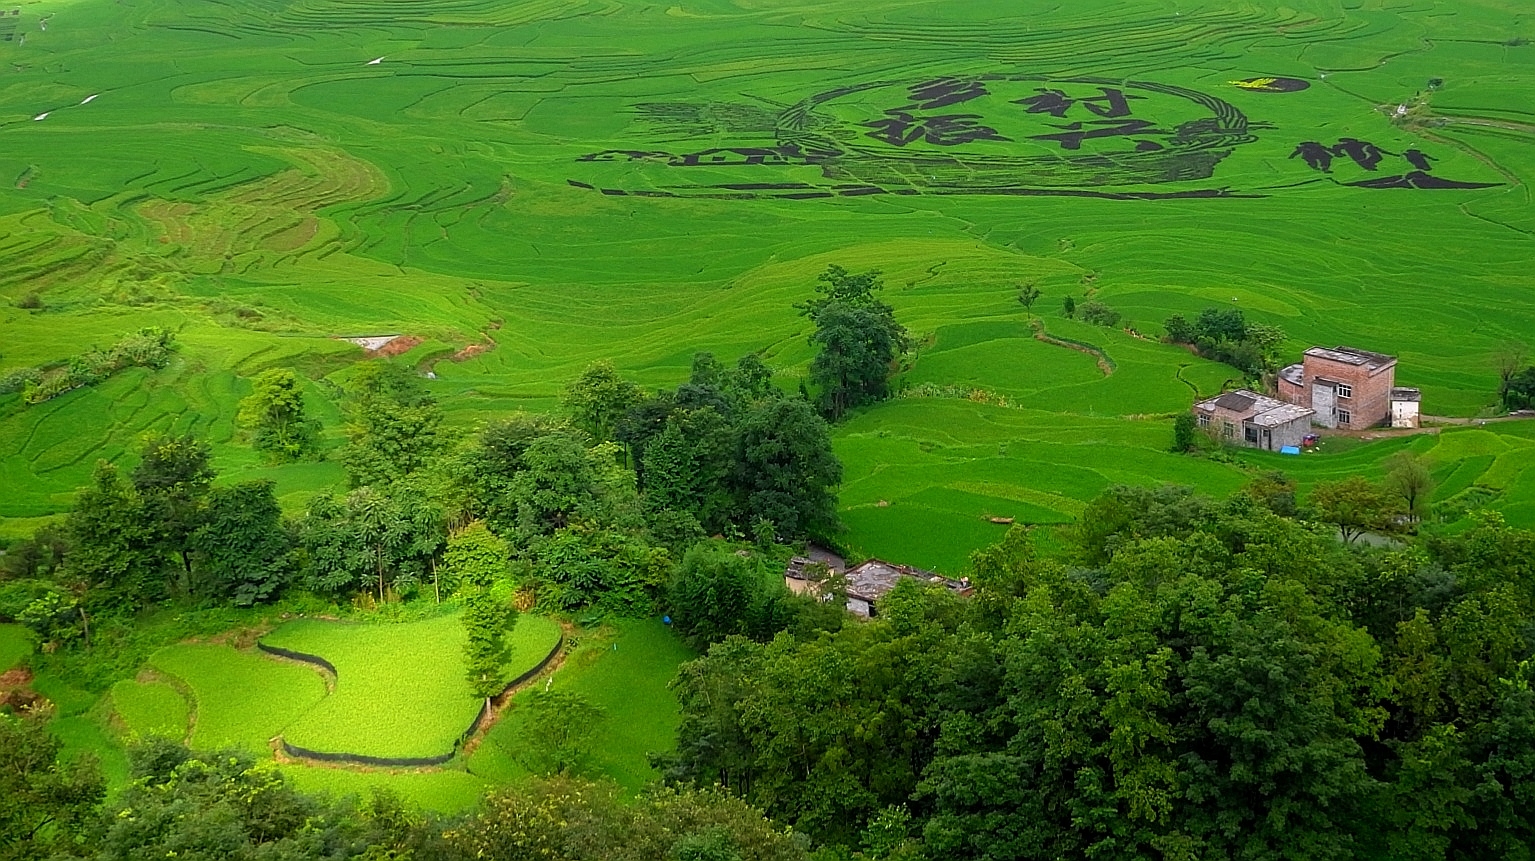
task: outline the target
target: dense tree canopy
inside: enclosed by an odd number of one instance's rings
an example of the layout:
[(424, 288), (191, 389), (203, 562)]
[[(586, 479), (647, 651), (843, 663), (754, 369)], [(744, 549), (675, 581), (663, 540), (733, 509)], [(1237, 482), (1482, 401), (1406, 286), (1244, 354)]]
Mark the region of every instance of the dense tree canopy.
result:
[(375, 362), (362, 365), (348, 389), (346, 434), (348, 443), (339, 451), (339, 458), (346, 467), (354, 486), (381, 485), (396, 481), (423, 469), (442, 449), (443, 441), (440, 436), (441, 412), (434, 399), (415, 374), (403, 366), (386, 362)]
[(1277, 326), (1248, 321), (1238, 308), (1204, 308), (1192, 322), (1179, 313), (1165, 320), (1164, 327), (1169, 341), (1194, 346), (1202, 356), (1232, 365), (1253, 378), (1276, 370), (1287, 335)]
[(977, 595), (966, 602), (912, 580), (883, 599), (874, 622), (806, 638), (785, 633), (765, 644), (730, 636), (684, 667), (675, 685), (684, 711), (677, 754), (665, 763), (674, 782), (726, 786), (803, 831), (847, 847), (894, 844), (936, 858), (1522, 858), (1531, 850), (1535, 746), (1528, 629), (1535, 592), (1535, 536), (1486, 517), (1472, 531), (1419, 548), (1354, 548), (1339, 542), (1330, 527), (1282, 516), (1264, 502), (1277, 480), (1222, 502), (1174, 489), (1116, 488), (1090, 506), (1077, 533), (1074, 563), (1038, 558), (1022, 528), (972, 559)]

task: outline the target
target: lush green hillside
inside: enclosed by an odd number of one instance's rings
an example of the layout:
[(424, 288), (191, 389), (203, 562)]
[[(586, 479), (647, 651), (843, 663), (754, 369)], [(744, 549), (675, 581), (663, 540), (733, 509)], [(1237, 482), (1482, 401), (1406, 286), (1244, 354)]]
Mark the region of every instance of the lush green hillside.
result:
[[(25, 2), (0, 62), (0, 370), (61, 362), (150, 324), (175, 330), (180, 353), (164, 370), (134, 369), (34, 406), (0, 394), (0, 535), (18, 535), (65, 506), (97, 458), (119, 459), (146, 430), (193, 429), (213, 440), (225, 479), (272, 476), (290, 508), (341, 479), (333, 464), (266, 467), (237, 442), (232, 417), (252, 374), (274, 365), (299, 368), (332, 439), (339, 433), (327, 378), (364, 355), (341, 336), (408, 334), (425, 340), (410, 353), (460, 425), (513, 407), (549, 408), (562, 383), (598, 357), (648, 385), (675, 384), (695, 349), (732, 357), (756, 349), (792, 388), (808, 362), (807, 323), (792, 310), (827, 263), (883, 269), (896, 313), (924, 345), (907, 387), (979, 389), (1011, 411), (901, 401), (860, 415), (842, 431), (850, 544), (950, 568), (992, 534), (982, 518), (998, 512), (1049, 523), (1110, 481), (1196, 481), (1216, 493), (1241, 480), (1238, 471), (1161, 455), (1167, 415), (1232, 374), (1173, 348), (1061, 318), (1061, 300), (1098, 298), (1154, 339), (1167, 314), (1230, 305), (1288, 332), (1290, 349), (1338, 342), (1401, 355), (1400, 383), (1423, 388), (1427, 413), (1471, 416), (1495, 399), (1497, 347), (1535, 331), (1529, 264), (1535, 47), (1513, 0), (1468, 0), (1419, 8), (1322, 0), (1243, 4), (1089, 0), (1024, 11), (1015, 4), (842, 0), (805, 6), (700, 0), (672, 4), (455, 0), (210, 4), (185, 0)], [(1089, 355), (1034, 341), (1013, 295), (1019, 282), (1036, 282), (1047, 331), (1094, 345), (1113, 361), (1106, 377)], [(1535, 523), (1535, 488), (1515, 465), (1486, 475), (1511, 521)], [(1448, 442), (1437, 456), (1448, 486), (1483, 481), (1453, 466)], [(1372, 468), (1395, 444), (1363, 447), (1342, 471)], [(1351, 138), (1360, 145), (1308, 165), (1307, 143), (1338, 148)], [(1509, 452), (1529, 437), (1497, 429)]]

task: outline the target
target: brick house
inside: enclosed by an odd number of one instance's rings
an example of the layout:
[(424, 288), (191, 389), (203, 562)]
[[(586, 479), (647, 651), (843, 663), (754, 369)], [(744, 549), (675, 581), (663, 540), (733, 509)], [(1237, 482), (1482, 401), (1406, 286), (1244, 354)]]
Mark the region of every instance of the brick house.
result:
[[(1313, 347), (1305, 351), (1302, 363), (1289, 366), (1280, 371), (1277, 382), (1278, 395), (1285, 401), (1314, 411), (1313, 423), (1326, 428), (1365, 428), (1390, 424), (1396, 426), (1416, 426), (1417, 409), (1405, 407), (1407, 403), (1418, 404), (1419, 390), (1395, 387), (1396, 357), (1341, 346), (1333, 348)], [(1394, 410), (1393, 404), (1401, 400), (1402, 406)]]
[(1193, 409), (1198, 425), (1213, 435), (1232, 444), (1273, 451), (1289, 446), (1300, 447), (1309, 431), (1315, 414), (1311, 409), (1246, 390), (1236, 390), (1195, 404)]

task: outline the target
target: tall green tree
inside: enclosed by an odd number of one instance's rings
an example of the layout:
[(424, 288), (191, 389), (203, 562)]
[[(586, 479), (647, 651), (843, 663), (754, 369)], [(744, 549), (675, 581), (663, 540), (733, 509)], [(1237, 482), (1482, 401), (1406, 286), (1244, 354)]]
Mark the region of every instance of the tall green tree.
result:
[(440, 435), (441, 412), (435, 400), (411, 371), (396, 364), (375, 362), (363, 365), (349, 387), (346, 405), (348, 420), (345, 429), (348, 441), (338, 455), (348, 471), (353, 486), (382, 485), (399, 480), (420, 470), (441, 451), (443, 441)]
[(525, 456), (530, 446), (544, 435), (561, 432), (561, 426), (547, 416), (519, 412), (487, 423), (456, 455), (450, 466), (464, 500), (461, 506), (471, 517), (483, 520), (493, 530), (502, 535), (512, 534), (518, 528), (518, 498), (514, 490), (514, 480), (527, 466)]
[(130, 475), (146, 519), (162, 552), (175, 556), (180, 563), (178, 591), (185, 596), (191, 592), (193, 537), (205, 522), (207, 494), (216, 475), (210, 463), (211, 451), (210, 446), (188, 434), (178, 437), (157, 434), (146, 440), (141, 451), (141, 459)]
[(240, 401), (237, 422), (249, 436), (253, 447), (280, 460), (297, 460), (313, 452), (317, 443), (318, 425), (307, 416), (298, 374), (288, 368), (272, 368), (258, 374), (252, 381), (252, 393)]
[(1413, 522), (1420, 522), (1427, 512), (1434, 484), (1432, 476), (1426, 463), (1415, 453), (1403, 450), (1387, 458), (1385, 483), (1388, 488), (1400, 497), (1403, 509)]
[(818, 349), (810, 367), (810, 379), (820, 390), (823, 409), (832, 420), (840, 419), (848, 410), (883, 399), (888, 395), (888, 383), (895, 359), (906, 347), (906, 330), (894, 320), (893, 313), (880, 307), (856, 306), (834, 301), (818, 311), (814, 318), (816, 328), (809, 342)]
[(105, 785), (94, 759), (77, 758), (68, 761), (61, 756), (63, 743), (51, 732), (41, 717), (18, 718), (0, 711), (0, 861), (30, 861), (42, 858), (73, 856), (85, 826), (105, 796)]
[(835, 488), (842, 479), (842, 465), (833, 453), (827, 424), (803, 400), (785, 399), (760, 403), (744, 416), (739, 429), (735, 484), (740, 501), (740, 511), (747, 523), (760, 519), (772, 522), (781, 538), (797, 538), (834, 532), (840, 525), (835, 512)]
[(731, 482), (736, 460), (736, 432), (728, 420), (711, 406), (698, 409), (678, 410), (671, 414), (664, 429), (646, 444), (643, 455), (646, 472), (645, 499), (654, 508), (685, 512), (694, 517), (707, 532), (718, 533), (726, 531), (738, 513)]
[(164, 579), (165, 558), (159, 550), (158, 536), (134, 488), (123, 479), (115, 466), (104, 460), (98, 462), (90, 485), (79, 493), (64, 525), (71, 548), (65, 560), (64, 580), (79, 584), (85, 606), (93, 610), (115, 608), (136, 609), (165, 595)]
[(638, 386), (621, 378), (612, 362), (604, 360), (589, 365), (579, 377), (569, 383), (560, 399), (574, 425), (588, 434), (595, 443), (613, 439), (614, 433), (628, 411), (642, 400), (642, 394)]
[(796, 306), (802, 315), (813, 319), (830, 304), (839, 303), (854, 306), (868, 306), (880, 304), (875, 294), (883, 290), (882, 273), (876, 269), (854, 274), (834, 263), (819, 275), (813, 289), (818, 295)]
[(292, 539), (284, 525), (273, 482), (264, 480), (213, 488), (209, 494), (205, 519), (193, 541), (199, 568), (198, 591), (207, 597), (230, 600), (238, 607), (274, 600), (293, 574)]
[(603, 504), (601, 474), (586, 448), (569, 436), (562, 434), (547, 434), (533, 441), (522, 455), (523, 467), (511, 482), (510, 495), (515, 501), (519, 527), (525, 535), (546, 535), (580, 520), (592, 520), (601, 514)]
[(1032, 314), (1032, 306), (1042, 295), (1042, 291), (1032, 282), (1027, 282), (1018, 286), (1017, 299), (1025, 308), (1027, 313)]
[(463, 598), (465, 607), (462, 620), (467, 636), (465, 648), (466, 672), (477, 697), (490, 698), (500, 693), (506, 686), (505, 666), (510, 656), (505, 636), (515, 622), (516, 611), (511, 602), (509, 551), (507, 544), (479, 521), (468, 525), (449, 538), (444, 556), (444, 567), (450, 581)]
[(761, 578), (753, 565), (727, 545), (702, 541), (687, 551), (672, 577), (667, 602), (675, 627), (697, 647), (719, 641), (732, 634), (743, 635), (750, 633), (753, 614), (762, 601)]
[(810, 378), (820, 389), (823, 409), (832, 420), (837, 420), (849, 409), (884, 398), (888, 392), (888, 381), (894, 361), (907, 348), (907, 331), (895, 319), (893, 309), (875, 296), (884, 287), (877, 271), (851, 273), (834, 264), (819, 276), (815, 289), (819, 295), (797, 306), (816, 326), (809, 339), (818, 352), (811, 365)]
[(1352, 476), (1345, 479), (1317, 483), (1310, 496), (1309, 504), (1317, 520), (1336, 526), (1345, 544), (1351, 544), (1365, 533), (1388, 533), (1397, 530), (1397, 518), (1405, 511), (1402, 499), (1391, 491), (1360, 476)]
[(445, 538), (445, 522), (442, 509), (410, 486), (398, 486), (388, 491), (369, 487), (360, 488), (340, 499), (327, 496), (315, 497), (298, 529), (307, 560), (306, 585), (313, 590), (333, 594), (355, 589), (373, 591), (377, 600), (386, 601), (388, 590), (407, 596), (420, 586)]
[(519, 710), (523, 712), (521, 725), (522, 761), (530, 770), (543, 775), (564, 775), (577, 771), (593, 750), (598, 725), (605, 716), (605, 711), (580, 693), (563, 690), (535, 690), (527, 695)]

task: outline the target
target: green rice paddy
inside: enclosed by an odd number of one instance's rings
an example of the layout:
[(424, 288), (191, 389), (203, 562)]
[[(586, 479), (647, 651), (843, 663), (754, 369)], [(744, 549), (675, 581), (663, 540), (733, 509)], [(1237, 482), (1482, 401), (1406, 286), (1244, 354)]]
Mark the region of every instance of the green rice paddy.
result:
[[(1264, 469), (1283, 468), (1303, 484), (1381, 470), (1383, 459), (1405, 447), (1429, 460), (1439, 506), (1491, 506), (1517, 525), (1535, 526), (1535, 422), (1490, 423), (1405, 439), (1333, 440), (1301, 458), (1245, 451), (1230, 463), (1169, 455), (1172, 416), (1235, 374), (1156, 340), (1167, 315), (1229, 306), (1288, 332), (1288, 352), (1338, 343), (1399, 355), (1398, 384), (1421, 387), (1427, 414), (1459, 418), (1487, 413), (1497, 388), (1494, 354), (1508, 341), (1535, 342), (1530, 240), (1535, 233), (1535, 27), (1516, 0), (1442, 2), (1081, 0), (1034, 9), (1007, 2), (636, 0), (298, 0), (285, 4), (215, 4), (190, 0), (25, 0), (11, 41), (0, 34), (0, 373), (63, 360), (150, 324), (175, 330), (180, 351), (164, 370), (133, 369), (34, 407), (0, 394), (0, 540), (21, 536), (65, 510), (99, 458), (122, 460), (148, 431), (191, 431), (211, 441), (222, 479), (272, 478), (288, 510), (345, 483), (337, 463), (267, 466), (235, 437), (235, 406), (261, 369), (296, 367), (329, 441), (341, 436), (332, 381), (365, 355), (342, 337), (405, 333), (425, 340), (402, 359), (421, 369), (458, 429), (512, 409), (554, 410), (561, 387), (591, 361), (608, 358), (644, 386), (675, 386), (699, 349), (728, 360), (756, 350), (792, 390), (809, 369), (808, 325), (794, 310), (827, 264), (883, 270), (887, 298), (919, 347), (897, 397), (838, 427), (844, 541), (856, 551), (959, 574), (970, 551), (1001, 536), (991, 517), (1064, 524), (1110, 484), (1176, 482), (1224, 494)], [(445, 693), (456, 673), (408, 688), (368, 668), (415, 665), (452, 635), (388, 647), (308, 622), (272, 635), (319, 648), (342, 671), (333, 695), (313, 670), (215, 644), (171, 646), (150, 662), (160, 676), (118, 684), (111, 705), (131, 732), (190, 726), (191, 744), (266, 750), (271, 739), (406, 750), (365, 700)], [(638, 626), (555, 677), (608, 707), (598, 767), (634, 787), (650, 777), (642, 755), (669, 743), (672, 702), (662, 686), (684, 651), (662, 631)], [(509, 718), (462, 767), (388, 778), (401, 792), (444, 808), (463, 807), (483, 783), (517, 775)], [(90, 696), (42, 677), (35, 686), (65, 706), (56, 730), (86, 747), (100, 741)], [(303, 787), (360, 792), (372, 776), (296, 765), (288, 770)], [(1063, 299), (1104, 302), (1124, 314), (1123, 331), (1064, 318)], [(437, 750), (461, 716), (447, 709), (421, 720)], [(1044, 291), (1031, 316), (1014, 299), (1025, 281)]]
[[(167, 678), (119, 681), (111, 690), (112, 708), (130, 736), (162, 735), (184, 740), (199, 750), (233, 745), (264, 753), (278, 736), (296, 748), (322, 753), (381, 758), (427, 758), (452, 753), (456, 742), (472, 724), (481, 706), (460, 671), (465, 636), (455, 614), (421, 621), (395, 624), (361, 624), (301, 619), (285, 623), (262, 639), (262, 644), (325, 660), (336, 672), (323, 675), (320, 666), (215, 644), (181, 644), (161, 650), (151, 658), (151, 668)], [(505, 671), (511, 679), (540, 664), (560, 642), (560, 628), (548, 618), (523, 614), (508, 639), (512, 652)]]
[[(283, 730), (284, 740), (297, 748), (324, 753), (341, 753), (380, 758), (427, 758), (450, 753), (481, 707), (463, 673), (450, 670), (462, 664), (465, 635), (457, 615), (401, 624), (353, 624), (316, 620), (300, 620), (286, 623), (262, 639), (262, 644), (325, 658), (335, 669), (334, 692)], [(508, 638), (512, 656), (505, 669), (511, 679), (538, 665), (559, 644), (560, 630), (549, 618), (522, 614)]]
[(241, 651), (224, 644), (180, 644), (162, 649), (151, 658), (151, 667), (184, 683), (191, 696), (195, 718), (186, 743), (199, 750), (239, 747), (256, 752), (268, 751), (271, 741), (293, 723), (321, 703), (326, 695), (325, 683), (313, 669), (293, 664), (282, 663), (256, 652)]
[(122, 680), (113, 685), (110, 694), (113, 709), (132, 737), (141, 738), (156, 736), (183, 740), (188, 733), (191, 707), (185, 696), (172, 685), (163, 681)]
[[(673, 4), (424, 1), (404, 7), (375, 0), (269, 6), (33, 0), (0, 55), (0, 370), (59, 359), (150, 323), (178, 330), (180, 359), (162, 372), (132, 371), (33, 408), (0, 395), (0, 516), (11, 535), (64, 508), (98, 457), (117, 459), (147, 430), (193, 430), (211, 439), (228, 478), (271, 476), (291, 508), (342, 480), (333, 464), (267, 468), (234, 441), (232, 415), (252, 373), (283, 364), (319, 380), (363, 355), (336, 336), (405, 332), (426, 339), (407, 359), (437, 372), (436, 390), (460, 426), (514, 407), (551, 408), (560, 386), (593, 359), (609, 358), (645, 385), (675, 384), (696, 349), (731, 357), (757, 349), (791, 387), (808, 367), (805, 323), (792, 309), (827, 263), (884, 270), (888, 299), (923, 345), (907, 390), (974, 390), (1017, 415), (900, 402), (869, 411), (839, 433), (851, 477), (843, 500), (853, 546), (951, 567), (990, 532), (977, 524), (1003, 500), (1043, 523), (1107, 480), (1198, 481), (1212, 493), (1232, 484), (1233, 473), (1157, 455), (1165, 419), (1233, 374), (1154, 340), (1167, 314), (1230, 305), (1289, 332), (1291, 350), (1339, 342), (1400, 355), (1399, 383), (1422, 387), (1428, 413), (1472, 416), (1494, 400), (1494, 350), (1535, 330), (1528, 261), (1535, 52), (1516, 3), (1464, 1), (1420, 9), (1324, 0), (1243, 5), (1091, 0), (1022, 12), (1012, 3), (823, 2), (804, 8), (709, 0)], [(1025, 280), (1045, 291), (1036, 309), (1050, 335), (1093, 344), (1112, 363), (1035, 339), (1012, 295)], [(1065, 297), (1106, 301), (1148, 340), (1062, 318)], [(1495, 504), (1516, 522), (1535, 523), (1528, 480), (1508, 466)], [(1308, 166), (1301, 146), (1353, 138), (1379, 149), (1375, 164), (1342, 155)], [(922, 450), (953, 434), (955, 446), (1008, 445), (1004, 456)], [(843, 150), (829, 161), (803, 158), (811, 139)], [(318, 385), (311, 394), (336, 434), (335, 411)], [(1104, 133), (1074, 140), (1060, 130), (1081, 122)], [(944, 528), (911, 530), (921, 512), (934, 512)], [(445, 358), (473, 344), (491, 348), (463, 362)], [(911, 426), (943, 417), (931, 439)], [(1361, 187), (1388, 176), (1403, 188)]]

